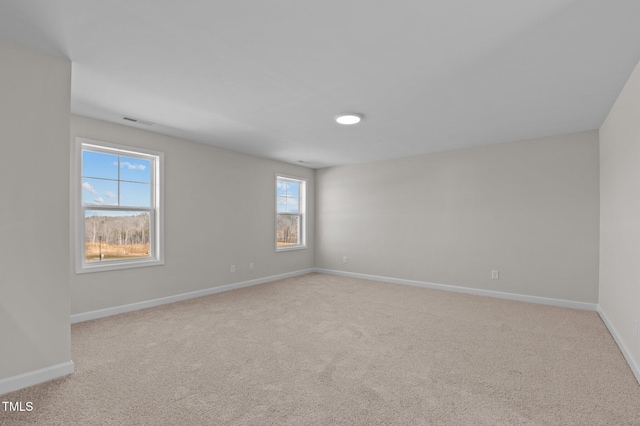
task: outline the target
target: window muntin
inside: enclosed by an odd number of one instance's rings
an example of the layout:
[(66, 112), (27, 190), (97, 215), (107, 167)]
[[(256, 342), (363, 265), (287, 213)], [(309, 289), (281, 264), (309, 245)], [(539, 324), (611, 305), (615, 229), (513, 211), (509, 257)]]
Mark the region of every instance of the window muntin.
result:
[(78, 144), (79, 194), (77, 230), (77, 272), (97, 271), (163, 264), (161, 213), (161, 171), (163, 154), (146, 150), (141, 150), (110, 144), (79, 139)]
[(294, 249), (306, 248), (305, 235), (305, 203), (306, 181), (302, 179), (280, 176), (276, 176), (276, 251), (282, 251)]

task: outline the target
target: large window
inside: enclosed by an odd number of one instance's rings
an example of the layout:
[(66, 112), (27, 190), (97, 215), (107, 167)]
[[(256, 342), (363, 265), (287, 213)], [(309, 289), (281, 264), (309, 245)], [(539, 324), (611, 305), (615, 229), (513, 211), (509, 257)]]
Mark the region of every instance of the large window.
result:
[(305, 210), (306, 202), (305, 198), (306, 188), (306, 181), (303, 179), (281, 176), (276, 176), (276, 250), (281, 251), (304, 248), (306, 248), (306, 242), (305, 227), (306, 221)]
[(77, 217), (76, 224), (77, 272), (88, 272), (163, 264), (161, 190), (163, 153), (155, 152), (77, 138), (77, 145)]

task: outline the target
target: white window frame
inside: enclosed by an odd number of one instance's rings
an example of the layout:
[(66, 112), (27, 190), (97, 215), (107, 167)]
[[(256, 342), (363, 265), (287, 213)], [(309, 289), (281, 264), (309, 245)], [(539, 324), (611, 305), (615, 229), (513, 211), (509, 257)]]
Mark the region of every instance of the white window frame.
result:
[[(75, 164), (73, 178), (75, 213), (75, 242), (76, 274), (162, 265), (165, 263), (164, 256), (164, 198), (163, 194), (164, 182), (164, 153), (156, 151), (78, 137), (76, 141), (75, 154)], [(141, 158), (151, 161), (152, 166), (151, 181), (151, 208), (141, 208), (122, 206), (108, 206), (82, 205), (82, 153), (85, 148), (97, 152)], [(86, 262), (85, 251), (85, 210), (102, 210), (109, 211), (120, 210), (133, 211), (137, 210), (150, 212), (150, 256), (146, 258), (104, 260), (99, 262)]]
[[(306, 249), (307, 248), (306, 239), (306, 206), (307, 202), (306, 193), (307, 179), (299, 177), (290, 176), (283, 174), (276, 174), (274, 183), (275, 195), (274, 199), (275, 203), (274, 237), (275, 249), (276, 252), (282, 252)], [(286, 180), (296, 182), (300, 184), (299, 193), (299, 213), (278, 213), (277, 197), (277, 184), (278, 180)], [(300, 217), (299, 244), (287, 246), (279, 247), (277, 239), (277, 222), (279, 214), (285, 214)]]

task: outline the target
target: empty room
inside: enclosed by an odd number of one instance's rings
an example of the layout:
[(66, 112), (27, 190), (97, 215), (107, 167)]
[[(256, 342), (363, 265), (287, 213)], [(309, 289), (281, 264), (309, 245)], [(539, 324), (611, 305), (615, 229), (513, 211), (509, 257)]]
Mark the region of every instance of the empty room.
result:
[(616, 0), (289, 1), (3, 0), (0, 4), (0, 414), (1, 425), (332, 425), (640, 425), (640, 1)]

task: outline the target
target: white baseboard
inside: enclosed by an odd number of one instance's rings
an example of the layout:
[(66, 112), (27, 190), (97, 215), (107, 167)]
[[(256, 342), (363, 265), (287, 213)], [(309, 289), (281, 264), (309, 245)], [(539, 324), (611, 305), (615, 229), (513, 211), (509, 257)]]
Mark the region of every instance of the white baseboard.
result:
[(74, 364), (72, 360), (64, 363), (53, 365), (45, 368), (24, 373), (3, 379), (0, 380), (0, 395), (18, 390), (41, 383), (68, 375), (74, 373)]
[(113, 307), (71, 315), (71, 322), (72, 324), (119, 314), (162, 305), (218, 293), (251, 286), (315, 272), (315, 268), (311, 268), (257, 279), (206, 289), (160, 298)]
[(548, 305), (582, 310), (597, 311), (597, 304), (550, 298), (518, 294), (489, 290), (431, 283), (427, 282), (378, 276), (327, 269), (315, 268), (316, 272), (370, 280), (392, 283), (439, 290), (484, 296), (517, 301)]
[(624, 357), (632, 371), (639, 385), (640, 383), (640, 368), (633, 358), (621, 339), (615, 328), (610, 321), (602, 309), (600, 305), (597, 306), (597, 311), (605, 325), (614, 339)]
[(129, 304), (71, 315), (71, 324), (105, 317), (166, 304), (251, 286), (315, 272), (370, 280), (461, 293), (499, 298), (503, 299), (593, 311), (598, 311), (598, 305), (594, 303), (581, 302), (568, 300), (526, 295), (474, 288), (432, 283), (428, 282), (395, 278), (319, 268), (301, 270), (222, 286)]

